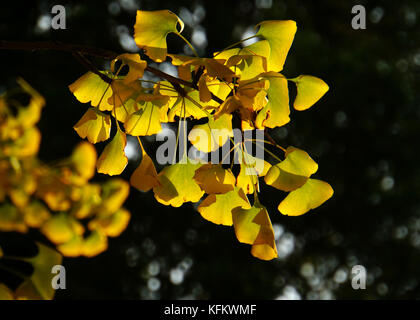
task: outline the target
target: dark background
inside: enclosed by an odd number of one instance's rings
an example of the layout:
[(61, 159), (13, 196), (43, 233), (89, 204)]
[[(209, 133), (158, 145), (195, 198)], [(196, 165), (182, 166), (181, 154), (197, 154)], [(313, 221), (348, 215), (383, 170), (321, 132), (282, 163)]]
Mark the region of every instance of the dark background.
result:
[[(241, 38), (246, 29), (263, 20), (290, 19), (297, 21), (298, 30), (284, 69), (287, 78), (309, 73), (322, 78), (330, 85), (330, 90), (322, 100), (306, 112), (292, 111), (291, 123), (274, 131), (272, 136), (281, 144), (302, 147), (321, 165), (316, 177), (329, 182), (335, 190), (333, 198), (319, 208), (301, 217), (285, 217), (278, 212), (279, 192), (265, 187), (260, 200), (266, 205), (275, 228), (280, 258), (270, 262), (259, 261), (250, 255), (250, 246), (238, 243), (232, 228), (217, 226), (203, 219), (190, 203), (180, 208), (166, 207), (156, 202), (152, 193), (143, 194), (133, 189), (125, 206), (133, 213), (129, 228), (119, 238), (111, 239), (106, 252), (94, 258), (64, 259), (67, 275), (67, 289), (57, 292), (56, 299), (115, 298), (119, 299), (208, 298), (395, 299), (420, 297), (420, 158), (418, 138), (420, 131), (420, 4), (419, 0), (349, 1), (280, 1), (274, 0), (204, 1), (123, 0), (99, 1), (9, 1), (0, 4), (0, 40), (52, 40), (96, 46), (120, 52), (129, 52), (137, 9), (150, 10), (170, 9), (187, 23), (183, 34), (189, 39), (195, 34), (196, 43), (205, 32), (207, 42), (199, 46), (200, 53), (208, 56)], [(39, 127), (43, 135), (40, 158), (49, 161), (68, 156), (80, 139), (72, 127), (85, 112), (86, 106), (77, 102), (66, 87), (86, 71), (70, 54), (61, 52), (4, 52), (0, 53), (0, 84), (3, 90), (12, 85), (16, 76), (22, 76), (47, 99)], [(51, 7), (60, 3), (67, 8), (67, 30), (48, 29)], [(365, 266), (368, 272), (367, 290), (353, 290), (349, 279), (351, 267), (357, 264)], [(353, 30), (351, 8), (356, 4), (365, 5), (367, 13), (367, 30)], [(182, 41), (169, 36), (169, 53), (183, 52)], [(137, 164), (132, 160), (123, 175), (127, 179)], [(104, 61), (94, 60), (101, 68)], [(151, 141), (146, 148), (154, 148)], [(99, 152), (104, 144), (97, 144)]]

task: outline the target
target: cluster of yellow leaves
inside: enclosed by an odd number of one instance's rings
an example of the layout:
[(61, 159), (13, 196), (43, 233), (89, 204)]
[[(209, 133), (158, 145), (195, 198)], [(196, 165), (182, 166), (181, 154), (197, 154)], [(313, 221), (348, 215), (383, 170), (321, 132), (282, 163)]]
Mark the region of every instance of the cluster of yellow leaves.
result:
[[(242, 130), (273, 129), (287, 124), (290, 120), (290, 115), (288, 82), (293, 82), (298, 90), (293, 105), (294, 109), (300, 111), (310, 108), (330, 89), (323, 80), (306, 74), (288, 80), (281, 72), (297, 29), (295, 21), (264, 21), (257, 25), (256, 42), (242, 48), (231, 46), (214, 54), (211, 58), (194, 57), (168, 53), (166, 38), (170, 32), (179, 36), (195, 51), (191, 45), (181, 34), (185, 25), (175, 14), (167, 10), (154, 11), (138, 11), (134, 31), (134, 39), (139, 48), (155, 63), (160, 63), (169, 59), (178, 72), (178, 78), (168, 77), (161, 72), (157, 75), (163, 78), (159, 81), (151, 81), (144, 77), (149, 65), (139, 54), (121, 54), (111, 61), (111, 71), (100, 71), (109, 78), (109, 82), (104, 81), (99, 75), (89, 72), (68, 87), (79, 101), (91, 105), (74, 128), (81, 137), (95, 143), (111, 139), (98, 159), (97, 172), (113, 175), (121, 174), (128, 162), (124, 152), (127, 134), (138, 137), (143, 159), (129, 180), (133, 186), (142, 191), (153, 190), (157, 202), (178, 207), (187, 202), (197, 202), (207, 194), (197, 209), (204, 218), (216, 224), (234, 226), (238, 241), (252, 245), (252, 254), (261, 259), (269, 260), (277, 256), (273, 230), (267, 211), (258, 200), (259, 178), (263, 177), (267, 184), (290, 194), (277, 207), (281, 213), (287, 215), (300, 215), (320, 205), (332, 196), (333, 190), (328, 183), (309, 177), (317, 171), (317, 165), (306, 152), (292, 147), (285, 150), (285, 160), (273, 165), (265, 161), (260, 169), (256, 169), (255, 163), (257, 159), (246, 153), (243, 146), (234, 146), (233, 150), (240, 149), (240, 172), (236, 178), (230, 169), (226, 169), (219, 164), (199, 163), (188, 158), (186, 153), (179, 163), (168, 165), (158, 173), (151, 158), (141, 144), (140, 136), (149, 136), (161, 132), (163, 123), (184, 119), (198, 120), (207, 119), (205, 123), (195, 125), (188, 135), (188, 140), (197, 150), (208, 153), (215, 151), (230, 141), (233, 136), (233, 117), (240, 120)], [(250, 204), (248, 197), (254, 193), (254, 206)], [(124, 66), (128, 71), (125, 76), (119, 75)], [(111, 130), (113, 119), (116, 130)], [(111, 138), (110, 132), (115, 131), (115, 135)]]
[[(40, 139), (40, 133), (35, 126), (40, 117), (41, 110), (45, 103), (43, 98), (23, 80), (19, 78), (20, 89), (15, 90), (19, 94), (7, 92), (0, 97), (0, 231), (5, 232), (13, 231), (24, 233), (31, 228), (39, 229), (42, 234), (52, 242), (60, 253), (39, 245), (42, 255), (48, 258), (37, 257), (43, 260), (39, 263), (45, 267), (49, 262), (48, 257), (53, 257), (54, 261), (58, 259), (50, 250), (56, 254), (61, 262), (61, 254), (70, 257), (84, 256), (92, 257), (106, 250), (109, 237), (115, 237), (125, 230), (130, 219), (130, 213), (122, 206), (129, 193), (129, 184), (121, 179), (115, 178), (101, 184), (88, 182), (94, 176), (97, 159), (96, 151), (92, 144), (83, 141), (76, 147), (70, 157), (51, 165), (44, 164), (37, 157)], [(52, 298), (51, 293), (35, 292), (37, 288), (25, 289), (30, 298)], [(27, 96), (29, 101), (26, 105), (17, 98), (23, 94)], [(34, 278), (41, 271), (36, 268), (35, 260), (29, 260), (35, 268)], [(19, 290), (12, 296), (21, 298), (25, 295)], [(4, 286), (0, 284), (0, 298), (5, 291)], [(51, 275), (51, 268), (47, 273)]]

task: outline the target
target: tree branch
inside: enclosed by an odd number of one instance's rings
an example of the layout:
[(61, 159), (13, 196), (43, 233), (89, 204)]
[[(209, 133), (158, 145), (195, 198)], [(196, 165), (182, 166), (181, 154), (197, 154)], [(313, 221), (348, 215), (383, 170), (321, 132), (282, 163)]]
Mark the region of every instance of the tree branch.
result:
[[(83, 56), (92, 56), (110, 60), (115, 59), (118, 55), (118, 53), (105, 49), (88, 46), (64, 43), (56, 41), (19, 42), (15, 41), (8, 41), (0, 40), (0, 50), (8, 50), (31, 51), (31, 52), (43, 50), (47, 50), (60, 51), (72, 53), (75, 58), (85, 67), (89, 70), (100, 76), (105, 81), (109, 83), (113, 80), (99, 72), (93, 64)], [(148, 66), (147, 66), (145, 70), (152, 73), (161, 78), (168, 80), (181, 95), (185, 95), (185, 92), (180, 85), (183, 85), (198, 90), (198, 85), (172, 76), (158, 69)], [(213, 94), (212, 94), (212, 99), (220, 104), (224, 101)]]

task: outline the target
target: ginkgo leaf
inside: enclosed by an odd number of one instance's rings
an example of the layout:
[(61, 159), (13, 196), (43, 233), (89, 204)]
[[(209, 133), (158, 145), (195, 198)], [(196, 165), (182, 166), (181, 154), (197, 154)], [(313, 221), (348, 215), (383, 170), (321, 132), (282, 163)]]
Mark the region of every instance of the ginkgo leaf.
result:
[(82, 225), (78, 221), (64, 213), (60, 213), (53, 216), (42, 226), (41, 231), (50, 241), (56, 244), (61, 244), (66, 242), (72, 239), (74, 235), (83, 233), (84, 229)]
[(256, 257), (263, 260), (272, 260), (278, 256), (277, 250), (275, 242), (274, 231), (266, 208), (256, 201), (252, 207), (248, 209), (246, 208), (237, 208), (232, 211), (232, 215), (235, 232), (237, 238), (240, 242), (252, 245), (251, 254)]
[(0, 283), (0, 299), (1, 301), (8, 300), (14, 300), (14, 294), (7, 286), (2, 283)]
[(267, 67), (269, 71), (273, 71), (278, 72), (282, 71), (287, 55), (291, 46), (297, 29), (296, 22), (291, 20), (271, 20), (267, 21), (264, 21), (258, 24), (259, 29), (256, 35), (264, 39), (269, 43), (270, 47), (270, 55), (267, 59)]
[(269, 81), (269, 87), (267, 92), (268, 102), (263, 109), (258, 112), (255, 122), (257, 129), (264, 129), (264, 127), (273, 128), (285, 125), (290, 121), (289, 114), (290, 114), (289, 101), (289, 94), (288, 90), (287, 79), (280, 74), (274, 72), (270, 72), (263, 75), (263, 78)]
[(115, 64), (118, 60), (121, 60), (122, 66), (126, 65), (129, 67), (129, 71), (123, 81), (126, 84), (134, 81), (143, 77), (144, 71), (147, 66), (147, 62), (141, 59), (140, 54), (131, 54), (127, 53), (125, 54), (121, 54), (111, 61), (111, 71), (114, 72)]
[(265, 177), (265, 182), (269, 185), (286, 192), (294, 190), (304, 185), (310, 176), (318, 170), (318, 165), (305, 151), (292, 147), (287, 147), (285, 160), (271, 167)]
[(102, 191), (102, 203), (99, 212), (106, 213), (113, 213), (117, 211), (121, 207), (128, 196), (130, 191), (130, 187), (128, 183), (124, 180), (119, 178), (115, 178), (110, 180), (103, 184)]
[[(267, 99), (266, 99), (269, 82), (264, 79), (254, 80), (244, 81), (240, 81), (237, 91), (236, 97), (240, 100), (243, 108), (240, 109), (241, 112), (246, 111), (258, 111), (264, 107), (267, 103)], [(246, 118), (243, 113), (241, 115), (242, 119)]]
[(10, 231), (27, 232), (27, 227), (24, 222), (17, 208), (11, 204), (7, 203), (0, 204), (0, 230), (8, 232)]
[(188, 95), (187, 93), (188, 97), (178, 97), (171, 108), (168, 114), (168, 120), (173, 122), (176, 115), (180, 118), (185, 118), (192, 117), (195, 119), (199, 119), (203, 118), (208, 117), (208, 113), (204, 111), (202, 106), (199, 103), (200, 99), (199, 98), (199, 92), (196, 90), (188, 92), (187, 88)]
[(180, 162), (165, 167), (158, 175), (159, 185), (153, 188), (154, 194), (157, 201), (165, 205), (170, 205), (175, 207), (179, 207), (186, 202), (198, 202), (204, 193), (204, 192), (197, 183), (193, 179), (195, 172), (201, 165), (201, 163), (194, 163), (187, 157), (185, 156)]
[(134, 136), (140, 136), (151, 135), (159, 133), (162, 129), (161, 124), (162, 117), (162, 113), (166, 113), (166, 107), (169, 99), (164, 99), (162, 100), (158, 100), (148, 101), (138, 105), (139, 110), (135, 112), (129, 116), (124, 124), (127, 133)]
[(298, 216), (303, 214), (307, 212), (312, 209), (316, 208), (332, 197), (334, 191), (330, 185), (326, 182), (320, 180), (314, 179), (308, 179), (306, 183), (301, 187), (289, 193), (287, 197), (279, 204), (278, 209), (282, 214), (292, 216)]
[(140, 110), (140, 106), (138, 102), (133, 99), (128, 99), (130, 100), (125, 101), (124, 105), (115, 108), (115, 110), (113, 114), (119, 122), (125, 123), (130, 116), (137, 111)]
[(208, 194), (214, 194), (225, 193), (234, 189), (234, 186), (236, 181), (235, 177), (232, 172), (228, 169), (224, 169), (221, 164), (204, 164), (196, 170), (193, 178), (201, 188), (203, 190)]
[[(90, 102), (91, 106), (97, 108), (102, 111), (109, 111), (113, 109), (113, 104), (108, 103), (108, 99), (112, 96), (112, 90), (110, 84), (102, 80), (100, 76), (92, 72), (88, 72), (85, 74), (69, 86), (70, 91), (71, 91), (79, 102), (84, 103)], [(102, 72), (103, 74), (108, 75), (106, 72)]]
[(247, 198), (242, 189), (236, 187), (232, 190), (222, 194), (211, 194), (206, 197), (201, 203), (198, 208), (198, 212), (199, 211), (203, 218), (214, 223), (229, 226), (233, 225), (232, 218), (232, 211), (236, 208), (244, 208), (246, 209), (251, 207)]
[(37, 201), (33, 201), (27, 206), (26, 207), (24, 211), (24, 220), (26, 224), (30, 227), (35, 228), (40, 228), (44, 223), (46, 221), (50, 218), (50, 213), (46, 207), (41, 202)]
[[(165, 60), (167, 55), (167, 47), (166, 38), (169, 33), (181, 33), (184, 27), (184, 23), (175, 14), (168, 10), (150, 11), (145, 11), (137, 10), (136, 22), (134, 28), (134, 39), (138, 47), (145, 50), (145, 53), (153, 60), (157, 62), (161, 62)], [(179, 24), (179, 30), (177, 29)]]
[(101, 232), (110, 237), (116, 237), (120, 235), (126, 228), (130, 220), (130, 212), (125, 209), (120, 209), (110, 216), (102, 218), (98, 218), (90, 221), (88, 225), (90, 230), (95, 230), (100, 229)]
[(84, 240), (82, 236), (78, 235), (74, 235), (74, 237), (68, 241), (64, 243), (57, 246), (57, 248), (62, 255), (68, 257), (77, 257), (81, 255), (82, 255), (83, 242)]
[(35, 126), (24, 131), (22, 136), (15, 140), (13, 144), (6, 145), (3, 150), (3, 153), (8, 156), (23, 157), (28, 157), (34, 155), (38, 152), (41, 140), (41, 133)]
[(301, 111), (305, 110), (309, 108), (314, 104), (329, 90), (329, 86), (321, 79), (313, 76), (307, 75), (302, 75), (296, 78), (290, 80), (296, 83), (297, 89), (297, 95), (293, 105), (295, 109)]
[(146, 192), (159, 185), (157, 177), (157, 172), (153, 162), (149, 155), (145, 152), (143, 152), (142, 159), (140, 164), (133, 173), (130, 178), (131, 185), (141, 191)]
[(15, 291), (15, 295), (17, 299), (44, 300), (50, 300), (54, 298), (55, 291), (51, 284), (55, 274), (51, 272), (53, 266), (62, 264), (62, 256), (54, 250), (42, 244), (37, 242), (38, 252), (36, 256), (32, 258), (22, 258), (22, 260), (29, 263), (33, 266), (34, 270), (31, 276), (24, 281)]
[(87, 142), (83, 142), (76, 146), (76, 147), (73, 151), (71, 158), (72, 163), (76, 172), (86, 181), (90, 179), (94, 176), (95, 172), (97, 155), (96, 150), (93, 145)]
[(199, 94), (200, 100), (203, 102), (209, 102), (212, 98), (211, 92), (207, 86), (208, 78), (207, 74), (203, 74), (200, 78), (198, 82)]
[(226, 64), (229, 67), (236, 66), (240, 71), (240, 77), (241, 81), (252, 79), (256, 77), (262, 73), (267, 72), (267, 65), (266, 58), (262, 56), (249, 54), (248, 55), (244, 54), (241, 54), (230, 57)]
[(36, 124), (39, 120), (41, 115), (41, 110), (45, 105), (45, 99), (22, 78), (18, 78), (17, 83), (19, 84), (23, 91), (30, 95), (30, 99), (28, 105), (24, 106), (17, 106), (18, 113), (16, 118), (17, 122), (21, 124), (24, 128), (29, 128)]
[(97, 172), (112, 175), (118, 175), (122, 173), (128, 163), (128, 159), (125, 154), (124, 150), (127, 143), (126, 137), (125, 133), (118, 129), (114, 137), (107, 145), (102, 152), (97, 162)]
[(233, 137), (232, 124), (232, 115), (228, 114), (224, 114), (215, 120), (213, 117), (209, 117), (208, 123), (203, 124), (194, 126), (190, 132), (188, 136), (188, 140), (192, 143), (197, 150), (205, 152), (209, 152), (214, 151), (218, 148), (222, 146), (228, 141), (229, 137)]
[(106, 235), (99, 231), (95, 230), (85, 239), (82, 245), (82, 254), (87, 257), (92, 257), (97, 255), (103, 252), (107, 249), (108, 245), (108, 241)]
[(86, 112), (73, 128), (78, 133), (81, 138), (87, 138), (91, 143), (95, 143), (107, 140), (109, 138), (110, 134), (111, 125), (110, 116), (94, 108), (89, 108)]

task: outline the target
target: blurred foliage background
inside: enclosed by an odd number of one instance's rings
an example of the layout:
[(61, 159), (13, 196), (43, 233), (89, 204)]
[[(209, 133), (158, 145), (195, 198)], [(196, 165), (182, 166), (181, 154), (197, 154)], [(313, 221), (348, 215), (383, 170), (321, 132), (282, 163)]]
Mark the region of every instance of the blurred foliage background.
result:
[[(418, 149), (420, 110), (420, 4), (417, 0), (347, 1), (252, 0), (174, 1), (157, 0), (49, 1), (9, 1), (0, 5), (0, 39), (25, 41), (50, 40), (96, 46), (120, 52), (138, 52), (132, 37), (136, 11), (168, 9), (179, 15), (187, 26), (183, 34), (197, 47), (201, 55), (208, 55), (252, 34), (254, 25), (263, 20), (293, 19), (297, 22), (298, 30), (283, 72), (287, 77), (309, 74), (323, 78), (330, 86), (330, 91), (311, 109), (303, 113), (292, 111), (292, 122), (274, 132), (273, 136), (279, 143), (303, 148), (321, 165), (317, 176), (331, 184), (335, 190), (333, 198), (319, 208), (301, 217), (282, 216), (277, 210), (278, 191), (268, 188), (262, 192), (261, 201), (267, 205), (276, 233), (279, 259), (269, 262), (259, 261), (250, 255), (248, 246), (237, 242), (232, 228), (217, 226), (203, 219), (191, 204), (178, 208), (166, 207), (156, 202), (152, 193), (143, 194), (133, 189), (125, 206), (133, 213), (129, 228), (119, 238), (110, 240), (109, 250), (94, 258), (63, 259), (67, 274), (67, 289), (57, 291), (56, 299), (116, 298), (120, 299), (205, 298), (318, 299), (384, 299), (420, 298), (420, 153)], [(73, 97), (67, 86), (86, 71), (70, 54), (62, 52), (31, 52), (1, 51), (0, 91), (13, 87), (16, 76), (21, 76), (43, 95), (47, 102), (39, 127), (43, 136), (39, 157), (47, 162), (68, 156), (80, 139), (72, 127), (87, 109)], [(367, 290), (353, 290), (351, 286), (351, 267), (361, 263), (368, 271)], [(57, 4), (65, 5), (67, 14), (67, 30), (51, 30), (51, 8)], [(357, 4), (365, 5), (367, 13), (367, 30), (351, 29), (351, 8)], [(136, 166), (140, 151), (132, 140), (128, 152), (130, 163), (123, 176), (127, 179)], [(175, 37), (169, 36), (169, 53), (181, 53), (188, 49)], [(27, 241), (16, 235), (8, 236), (16, 247), (23, 246)], [(152, 151), (156, 146), (152, 137), (145, 148)], [(97, 67), (105, 67), (104, 60), (95, 60)], [(171, 72), (169, 65), (163, 64), (163, 70)], [(105, 180), (105, 176), (97, 175), (96, 180)]]

